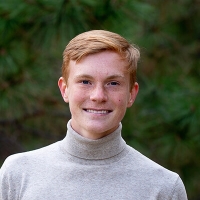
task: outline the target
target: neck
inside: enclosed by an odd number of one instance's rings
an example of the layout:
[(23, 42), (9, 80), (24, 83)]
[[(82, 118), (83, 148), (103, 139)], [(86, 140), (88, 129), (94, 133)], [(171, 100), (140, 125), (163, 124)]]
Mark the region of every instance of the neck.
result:
[(102, 138), (95, 140), (89, 139), (82, 136), (73, 130), (69, 121), (67, 125), (68, 130), (67, 133), (66, 137), (63, 142), (64, 142), (64, 149), (71, 155), (82, 159), (93, 160), (105, 159), (110, 158), (119, 154), (125, 149), (126, 144), (124, 140), (122, 139), (121, 134), (122, 125), (120, 123), (118, 128), (110, 134)]

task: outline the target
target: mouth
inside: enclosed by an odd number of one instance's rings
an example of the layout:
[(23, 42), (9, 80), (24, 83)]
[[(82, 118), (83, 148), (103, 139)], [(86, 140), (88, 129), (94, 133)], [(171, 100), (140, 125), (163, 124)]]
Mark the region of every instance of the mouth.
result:
[(84, 109), (85, 111), (89, 113), (100, 114), (107, 114), (113, 111), (109, 110), (100, 110), (88, 109)]

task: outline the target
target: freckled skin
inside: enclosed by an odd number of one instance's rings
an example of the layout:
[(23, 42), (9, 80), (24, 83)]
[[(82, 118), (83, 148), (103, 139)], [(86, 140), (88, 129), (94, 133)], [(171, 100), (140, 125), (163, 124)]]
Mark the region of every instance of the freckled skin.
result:
[(136, 82), (130, 91), (130, 76), (125, 69), (126, 64), (117, 53), (110, 51), (105, 51), (100, 53), (88, 55), (78, 62), (70, 61), (69, 66), (70, 67), (67, 85), (62, 77), (61, 77), (58, 82), (59, 87), (64, 100), (69, 105), (72, 117), (71, 125), (74, 130), (86, 138), (97, 139), (105, 136), (113, 132), (119, 125), (125, 114), (127, 107), (131, 107), (137, 95), (139, 87)]

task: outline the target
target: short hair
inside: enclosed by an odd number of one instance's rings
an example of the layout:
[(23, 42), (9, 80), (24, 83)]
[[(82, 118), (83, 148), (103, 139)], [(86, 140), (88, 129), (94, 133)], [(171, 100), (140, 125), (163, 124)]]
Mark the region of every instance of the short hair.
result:
[(78, 62), (84, 57), (88, 55), (97, 53), (108, 50), (113, 51), (119, 54), (123, 60), (124, 59), (128, 64), (127, 68), (130, 75), (130, 82), (131, 86), (135, 83), (136, 79), (136, 76), (137, 64), (140, 57), (140, 53), (138, 49), (134, 45), (130, 44), (127, 40), (118, 34), (109, 31), (101, 30), (92, 30), (80, 34), (73, 38), (68, 44), (65, 49), (63, 53), (63, 55), (62, 76), (67, 83), (69, 72), (69, 64), (70, 60), (72, 60)]

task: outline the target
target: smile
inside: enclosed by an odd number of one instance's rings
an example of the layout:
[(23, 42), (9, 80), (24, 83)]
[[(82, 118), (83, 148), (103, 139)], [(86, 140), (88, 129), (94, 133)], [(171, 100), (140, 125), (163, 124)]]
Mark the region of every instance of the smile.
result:
[(106, 110), (95, 110), (87, 109), (83, 109), (87, 112), (97, 114), (106, 114), (111, 112), (112, 111)]

